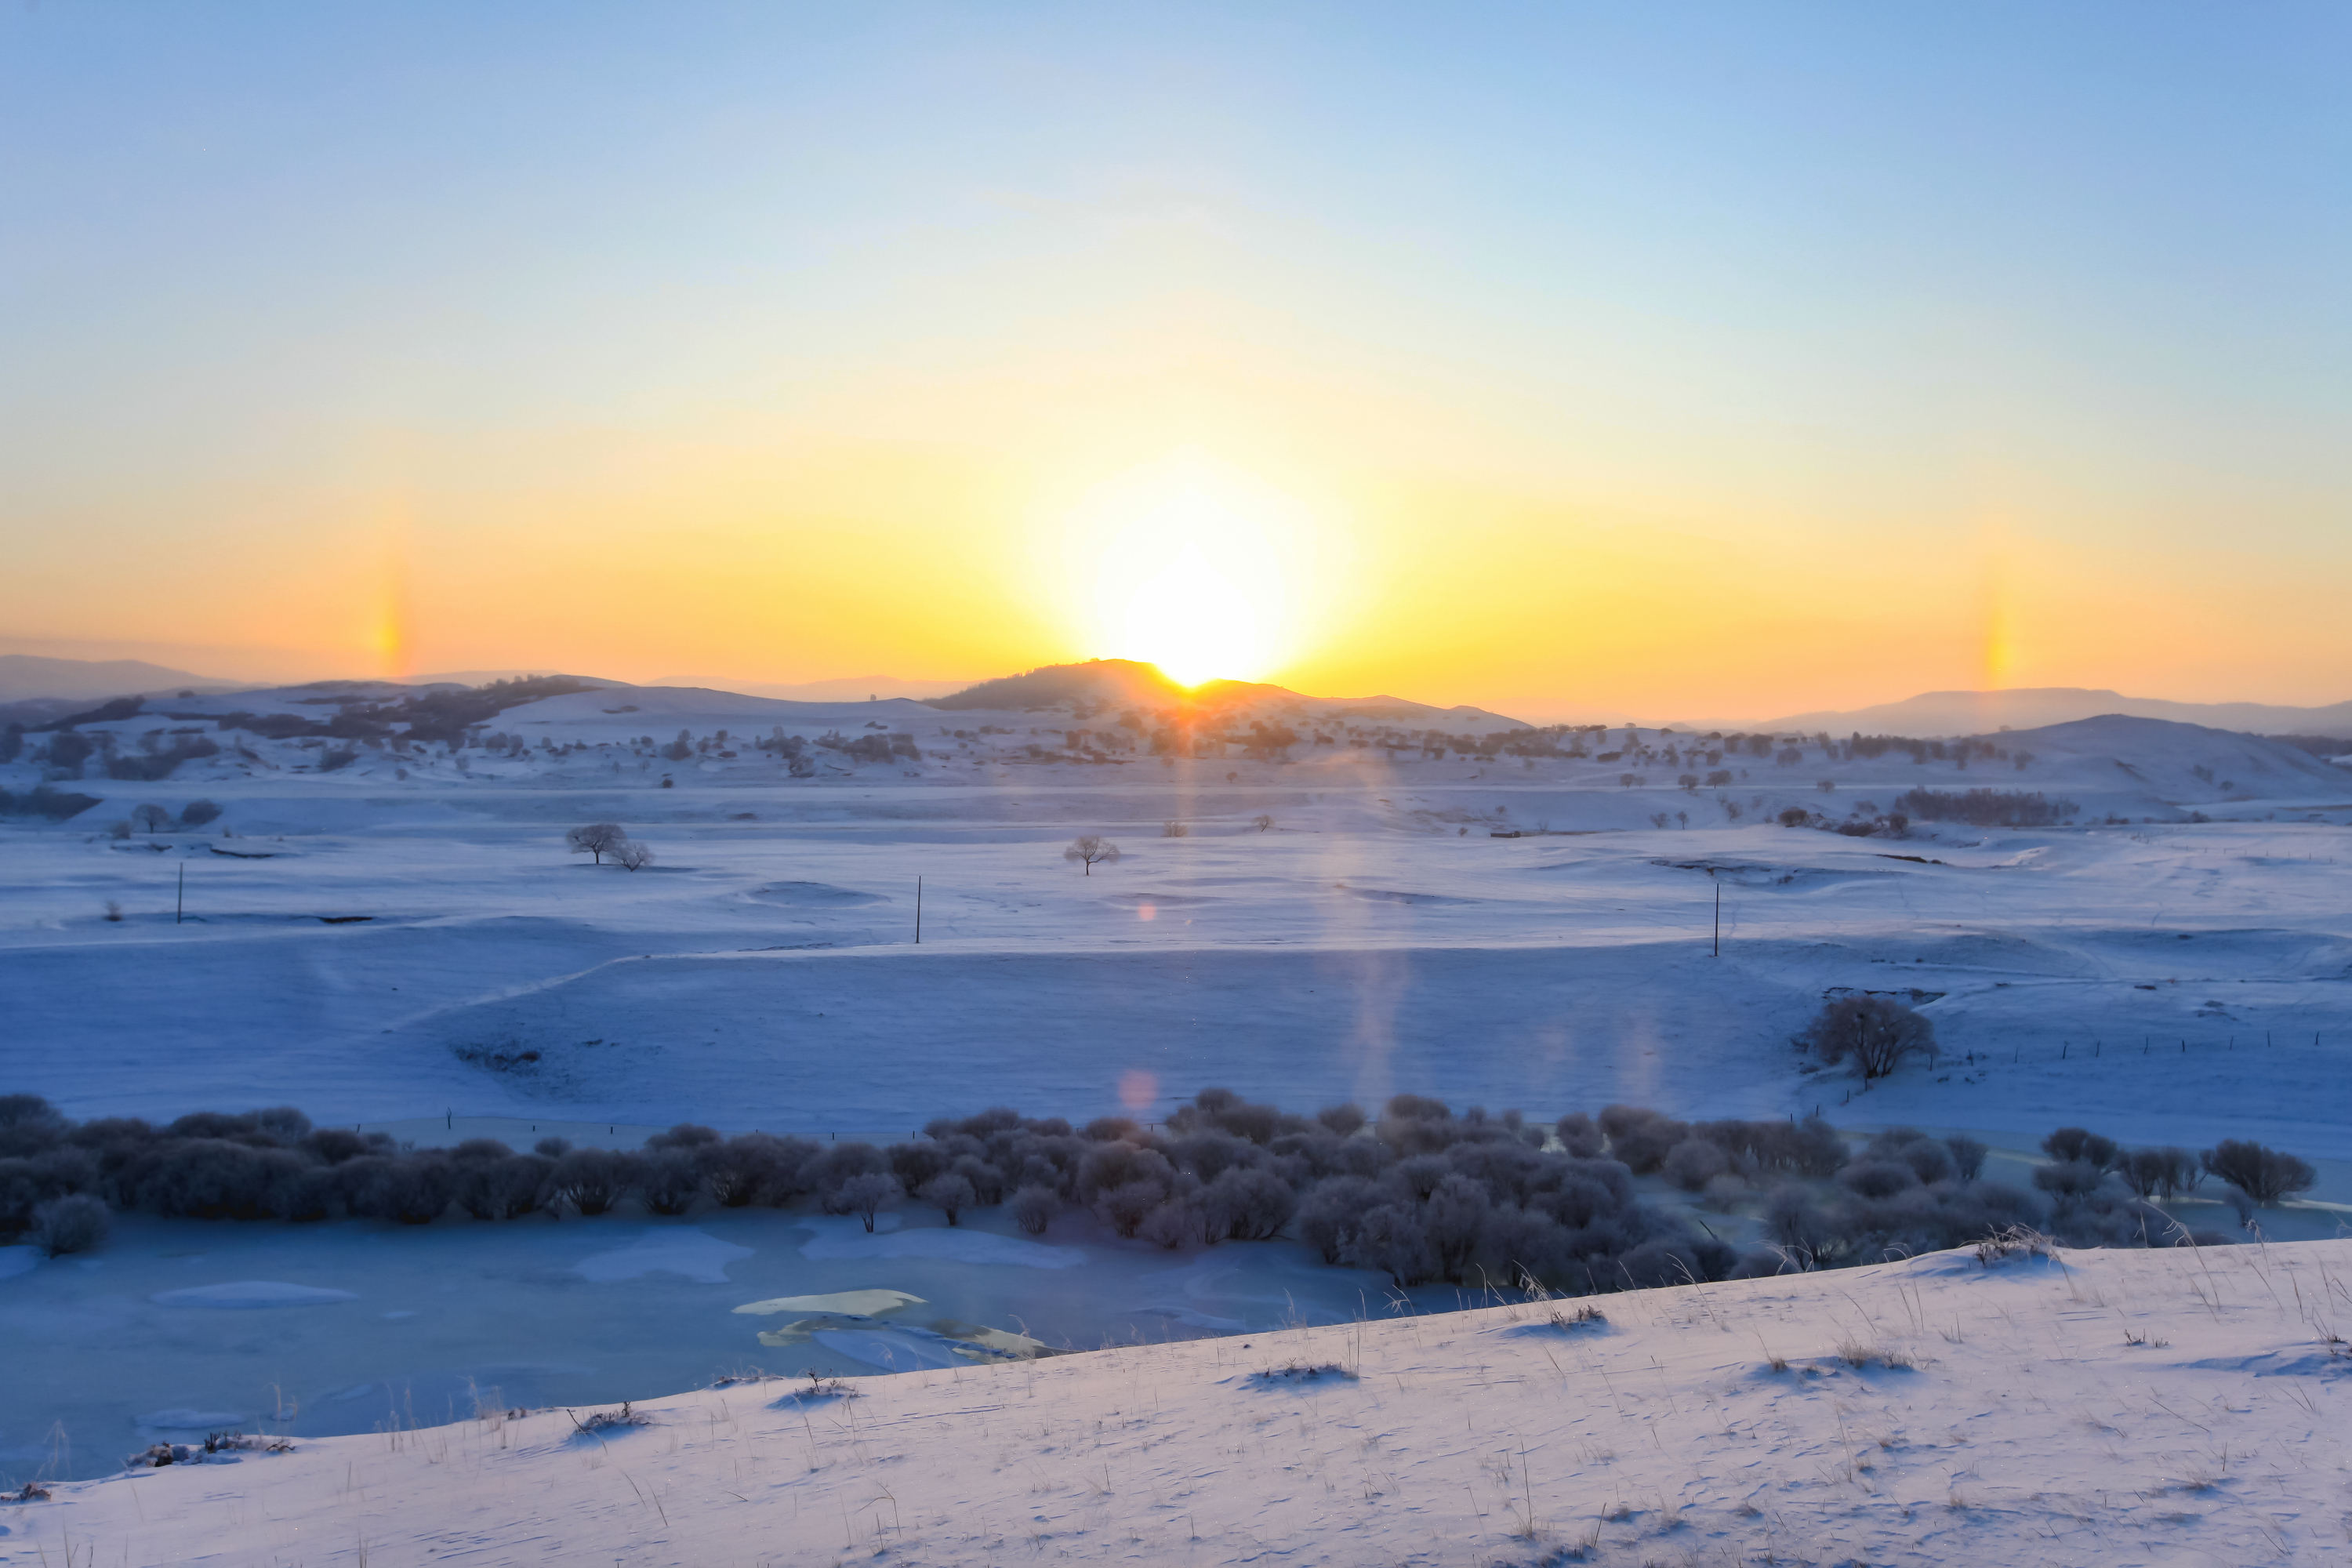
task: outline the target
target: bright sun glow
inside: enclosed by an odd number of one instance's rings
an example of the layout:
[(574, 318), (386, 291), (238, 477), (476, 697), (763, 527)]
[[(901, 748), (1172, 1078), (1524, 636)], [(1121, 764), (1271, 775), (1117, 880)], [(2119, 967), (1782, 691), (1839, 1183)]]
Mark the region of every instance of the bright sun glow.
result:
[(1296, 590), (1307, 540), (1296, 507), (1278, 496), (1198, 461), (1184, 461), (1134, 476), (1096, 493), (1073, 521), (1071, 540), (1081, 561), (1089, 648), (1106, 656), (1147, 660), (1186, 686), (1215, 679), (1258, 679), (1297, 654), (1307, 629)]

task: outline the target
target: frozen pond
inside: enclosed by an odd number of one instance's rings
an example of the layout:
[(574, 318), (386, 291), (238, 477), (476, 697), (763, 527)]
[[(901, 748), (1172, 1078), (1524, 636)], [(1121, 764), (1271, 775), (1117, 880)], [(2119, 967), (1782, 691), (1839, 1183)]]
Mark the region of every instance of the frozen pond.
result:
[[(1187, 1254), (1118, 1238), (1083, 1215), (1066, 1215), (1042, 1240), (1020, 1236), (1001, 1211), (973, 1211), (953, 1230), (929, 1215), (866, 1235), (858, 1220), (753, 1208), (672, 1220), (636, 1217), (398, 1227), (368, 1221), (298, 1226), (119, 1217), (112, 1240), (95, 1256), (37, 1262), (28, 1247), (1, 1251), (0, 1332), (9, 1348), (8, 1399), (0, 1422), (0, 1474), (30, 1474), (47, 1461), (58, 1427), (70, 1449), (55, 1472), (70, 1478), (111, 1472), (136, 1448), (238, 1425), (312, 1436), (447, 1422), (484, 1402), (509, 1406), (590, 1405), (659, 1396), (746, 1371), (856, 1374), (946, 1363), (926, 1327), (942, 1320), (1027, 1334), (1055, 1349), (1188, 1338), (1382, 1313), (1388, 1290), (1384, 1275), (1322, 1266), (1307, 1249), (1286, 1243), (1231, 1244)], [(784, 1298), (891, 1291), (919, 1300), (883, 1313), (855, 1300), (887, 1329), (833, 1328), (783, 1346), (758, 1338), (814, 1313), (736, 1310)], [(1422, 1291), (1430, 1305), (1451, 1305), (1454, 1291)]]

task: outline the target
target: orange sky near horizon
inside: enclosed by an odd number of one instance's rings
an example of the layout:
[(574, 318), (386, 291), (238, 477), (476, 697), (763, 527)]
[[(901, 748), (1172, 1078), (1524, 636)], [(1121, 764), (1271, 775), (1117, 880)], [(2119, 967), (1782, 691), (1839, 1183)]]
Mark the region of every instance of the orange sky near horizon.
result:
[[(2340, 701), (2341, 635), (2326, 581), (2283, 593), (2267, 563), (2170, 559), (2152, 546), (2121, 555), (2036, 533), (2021, 505), (1885, 530), (1863, 514), (1780, 519), (1755, 501), (1735, 513), (1714, 485), (1496, 489), (1454, 472), (1370, 468), (1345, 451), (1399, 451), (1392, 429), (1308, 433), (1286, 448), (1259, 423), (1250, 468), (1186, 453), (1149, 458), (1099, 410), (1079, 460), (1056, 462), (1067, 426), (1045, 416), (1050, 440), (909, 441), (850, 431), (821, 438), (706, 416), (688, 433), (584, 431), (499, 440), (384, 442), (372, 485), (243, 494), (235, 537), (197, 514), (228, 498), (175, 498), (177, 540), (110, 574), (102, 609), (62, 623), (18, 614), (10, 647), (133, 651), (143, 629), (166, 626), (200, 673), (257, 679), (399, 676), (449, 669), (559, 668), (640, 680), (683, 673), (761, 683), (882, 674), (957, 684), (1080, 658), (1132, 658), (1338, 697), (1385, 693), (1534, 718), (1751, 718), (1898, 699), (1923, 690), (2083, 684), (2191, 700)], [(1202, 468), (1279, 499), (1279, 518), (1228, 517), (1217, 568), (1239, 583), (1286, 567), (1264, 656), (1187, 668), (1118, 618), (1135, 563), (1105, 560), (1122, 488)], [(1001, 387), (971, 405), (1004, 408)]]

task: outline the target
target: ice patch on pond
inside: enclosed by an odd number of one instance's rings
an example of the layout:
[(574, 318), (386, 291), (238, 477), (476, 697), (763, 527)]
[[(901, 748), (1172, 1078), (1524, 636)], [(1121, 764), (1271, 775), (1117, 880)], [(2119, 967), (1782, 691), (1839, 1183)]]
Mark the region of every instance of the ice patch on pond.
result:
[(699, 1283), (727, 1283), (726, 1265), (754, 1256), (754, 1250), (716, 1238), (698, 1229), (652, 1229), (626, 1247), (595, 1254), (573, 1265), (572, 1271), (594, 1282), (612, 1282), (657, 1274), (676, 1275)]
[(210, 1411), (184, 1407), (173, 1407), (136, 1416), (136, 1423), (142, 1427), (167, 1431), (217, 1431), (239, 1427), (250, 1419), (246, 1414), (233, 1411)]
[(39, 1248), (29, 1245), (0, 1247), (0, 1279), (30, 1272), (37, 1267), (40, 1260)]
[(355, 1292), (273, 1281), (241, 1281), (170, 1290), (154, 1295), (150, 1300), (161, 1306), (221, 1309), (257, 1309), (329, 1304), (357, 1300)]
[(825, 1294), (775, 1298), (745, 1304), (733, 1309), (735, 1313), (753, 1315), (802, 1314), (845, 1314), (876, 1318), (907, 1306), (923, 1304), (923, 1299), (901, 1291), (879, 1288)]
[(1084, 1252), (981, 1232), (954, 1229), (918, 1229), (886, 1235), (820, 1235), (800, 1247), (803, 1256), (813, 1260), (888, 1258), (916, 1258), (985, 1265), (1009, 1265), (1054, 1269), (1078, 1267), (1087, 1261)]

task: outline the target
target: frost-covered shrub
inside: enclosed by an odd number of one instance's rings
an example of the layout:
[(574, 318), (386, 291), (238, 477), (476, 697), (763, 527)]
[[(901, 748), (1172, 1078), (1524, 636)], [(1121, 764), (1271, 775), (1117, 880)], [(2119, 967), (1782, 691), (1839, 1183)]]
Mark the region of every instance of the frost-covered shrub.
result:
[(52, 1258), (95, 1249), (105, 1241), (110, 1227), (110, 1213), (102, 1201), (83, 1193), (50, 1199), (33, 1208), (30, 1241), (47, 1256)]
[(1097, 1216), (1121, 1237), (1134, 1237), (1143, 1221), (1166, 1200), (1169, 1186), (1158, 1181), (1139, 1179), (1098, 1191), (1092, 1205)]
[(1299, 1130), (1305, 1125), (1301, 1118), (1286, 1117), (1274, 1106), (1252, 1104), (1229, 1089), (1210, 1088), (1197, 1093), (1192, 1105), (1181, 1107), (1169, 1118), (1168, 1129), (1179, 1136), (1212, 1128), (1253, 1143), (1265, 1144), (1281, 1131)]
[(1672, 1149), (1691, 1134), (1689, 1126), (1643, 1108), (1612, 1105), (1604, 1109), (1599, 1119), (1601, 1129), (1609, 1138), (1609, 1153), (1639, 1175), (1658, 1171)]
[(165, 1142), (150, 1162), (142, 1162), (133, 1200), (137, 1207), (163, 1216), (207, 1219), (261, 1219), (279, 1215), (278, 1188), (304, 1169), (298, 1156), (218, 1139), (198, 1138)]
[(1375, 1134), (1402, 1156), (1442, 1152), (1455, 1137), (1451, 1109), (1444, 1102), (1412, 1094), (1400, 1094), (1390, 1099), (1374, 1128)]
[(963, 1154), (957, 1157), (950, 1169), (950, 1173), (967, 1182), (972, 1189), (972, 1204), (982, 1206), (992, 1206), (1003, 1202), (1007, 1185), (1003, 1173), (996, 1166), (975, 1155)]
[(555, 1199), (567, 1204), (582, 1217), (593, 1217), (609, 1212), (640, 1179), (642, 1163), (624, 1152), (591, 1148), (571, 1148), (556, 1158), (549, 1175), (550, 1194)]
[(2273, 1205), (2293, 1193), (2307, 1190), (2317, 1181), (2314, 1168), (2299, 1158), (2249, 1141), (2225, 1140), (2200, 1155), (2203, 1169), (2242, 1192), (2258, 1205)]
[(1677, 1143), (1667, 1153), (1663, 1166), (1666, 1177), (1684, 1191), (1696, 1193), (1705, 1190), (1712, 1181), (1727, 1173), (1730, 1160), (1715, 1142), (1704, 1138), (1693, 1137)]
[(1162, 1203), (1145, 1215), (1134, 1233), (1142, 1238), (1165, 1248), (1171, 1249), (1213, 1239), (1208, 1234), (1207, 1224), (1200, 1211), (1190, 1199), (1176, 1198)]
[(705, 1181), (711, 1198), (724, 1207), (742, 1207), (756, 1203), (782, 1205), (811, 1189), (803, 1177), (822, 1151), (813, 1141), (756, 1133), (740, 1135), (707, 1150), (704, 1164)]
[(701, 1146), (671, 1144), (645, 1158), (638, 1191), (642, 1202), (653, 1214), (673, 1216), (687, 1214), (704, 1191), (705, 1162)]
[(1097, 1144), (1079, 1160), (1076, 1179), (1076, 1193), (1082, 1201), (1090, 1202), (1108, 1191), (1147, 1183), (1162, 1195), (1173, 1185), (1174, 1170), (1166, 1155), (1155, 1149), (1144, 1148), (1120, 1139)]
[(1449, 1174), (1438, 1184), (1423, 1205), (1423, 1235), (1437, 1258), (1440, 1274), (1449, 1282), (1461, 1283), (1465, 1267), (1477, 1248), (1490, 1206), (1485, 1193), (1476, 1184), (1458, 1174)]
[(2101, 1170), (2107, 1168), (2118, 1154), (2119, 1147), (2115, 1141), (2077, 1127), (2059, 1128), (2042, 1140), (2041, 1147), (2052, 1159), (2062, 1163), (2086, 1162)]
[(1397, 1286), (1404, 1288), (1428, 1283), (1438, 1278), (1442, 1267), (1436, 1251), (1430, 1242), (1420, 1208), (1412, 1204), (1393, 1203), (1376, 1206), (1360, 1215), (1341, 1241), (1340, 1258), (1356, 1266), (1387, 1272)]
[(2084, 1159), (2070, 1159), (2035, 1168), (2031, 1176), (2035, 1187), (2062, 1198), (2076, 1197), (2097, 1190), (2106, 1179), (2102, 1164)]
[(434, 1158), (391, 1158), (369, 1157), (338, 1168), (347, 1211), (355, 1216), (392, 1220), (404, 1225), (426, 1225), (439, 1218), (450, 1207), (457, 1184), (457, 1174), (447, 1162)]
[(646, 1139), (646, 1147), (656, 1150), (675, 1149), (696, 1150), (716, 1145), (723, 1142), (722, 1135), (710, 1127), (681, 1121), (665, 1131), (653, 1134)]
[[(45, 1148), (63, 1138), (71, 1123), (43, 1097), (32, 1093), (0, 1094), (0, 1150), (8, 1152), (32, 1152), (36, 1147)], [(37, 1144), (29, 1146), (17, 1141), (37, 1139)]]
[(1060, 1210), (1061, 1202), (1055, 1189), (1045, 1185), (1026, 1185), (1016, 1192), (1012, 1202), (1012, 1215), (1020, 1229), (1031, 1236), (1043, 1235)]
[(499, 1159), (469, 1161), (457, 1166), (455, 1185), (456, 1200), (475, 1219), (486, 1221), (519, 1219), (541, 1207), (554, 1163), (536, 1154), (510, 1154)]
[(904, 1190), (895, 1176), (881, 1173), (868, 1172), (849, 1176), (834, 1190), (834, 1202), (839, 1205), (836, 1212), (857, 1215), (868, 1233), (874, 1231), (876, 1215), (885, 1209), (895, 1208), (904, 1197)]
[(972, 1205), (977, 1198), (971, 1183), (963, 1176), (950, 1172), (934, 1177), (920, 1189), (919, 1195), (925, 1204), (940, 1211), (950, 1226), (957, 1226), (961, 1210)]
[(867, 1142), (853, 1141), (827, 1144), (804, 1170), (810, 1189), (817, 1194), (823, 1212), (835, 1215), (855, 1212), (842, 1195), (846, 1183), (859, 1175), (889, 1175), (891, 1166), (885, 1152)]
[(2116, 1157), (2112, 1166), (2138, 1197), (2145, 1200), (2157, 1195), (2168, 1200), (2183, 1190), (2193, 1190), (2204, 1174), (2197, 1157), (2186, 1149), (2168, 1146), (2134, 1150)]
[(1955, 1163), (1950, 1151), (1941, 1142), (1913, 1128), (1898, 1128), (1877, 1134), (1869, 1142), (1867, 1153), (1875, 1159), (1897, 1161), (1908, 1166), (1922, 1184), (1931, 1184), (1950, 1179), (1955, 1173)]
[(1963, 1134), (1952, 1134), (1944, 1139), (1944, 1143), (1953, 1161), (1955, 1175), (1960, 1180), (1973, 1182), (1980, 1176), (1989, 1148), (1980, 1141)]
[(298, 1150), (322, 1164), (334, 1165), (367, 1153), (374, 1146), (359, 1132), (337, 1128), (325, 1128), (315, 1131), (299, 1142)]
[(906, 1191), (916, 1193), (950, 1169), (953, 1159), (940, 1140), (927, 1140), (890, 1145), (886, 1151), (889, 1169)]
[(1874, 1158), (1853, 1163), (1840, 1173), (1838, 1181), (1851, 1191), (1866, 1199), (1883, 1199), (1905, 1189), (1919, 1185), (1919, 1178), (1910, 1166), (1896, 1160)]
[(1352, 1138), (1366, 1123), (1367, 1119), (1361, 1108), (1351, 1101), (1323, 1108), (1316, 1113), (1315, 1121), (1339, 1139)]
[(1297, 1212), (1297, 1199), (1293, 1186), (1267, 1170), (1234, 1166), (1224, 1170), (1201, 1192), (1197, 1203), (1207, 1240), (1267, 1241), (1280, 1235)]
[(1581, 1159), (1598, 1158), (1605, 1152), (1606, 1137), (1590, 1116), (1580, 1111), (1561, 1116), (1555, 1125), (1554, 1135), (1570, 1156)]
[(1299, 1239), (1320, 1254), (1326, 1265), (1340, 1263), (1348, 1240), (1362, 1215), (1380, 1202), (1373, 1183), (1360, 1176), (1340, 1176), (1319, 1184), (1302, 1203), (1295, 1217), (1295, 1228)]
[(1914, 789), (1898, 797), (1895, 804), (1902, 812), (1923, 820), (1955, 820), (1979, 826), (2026, 827), (2048, 826), (2071, 818), (2081, 811), (2076, 802), (2063, 798), (2053, 800), (2037, 792), (2006, 791), (1979, 787), (1962, 792), (1945, 792), (1922, 787)]

